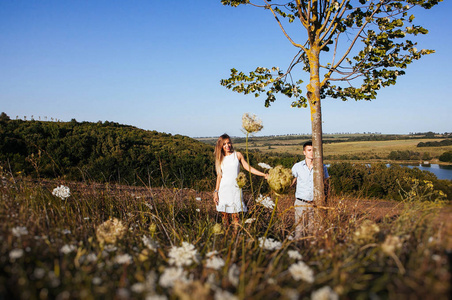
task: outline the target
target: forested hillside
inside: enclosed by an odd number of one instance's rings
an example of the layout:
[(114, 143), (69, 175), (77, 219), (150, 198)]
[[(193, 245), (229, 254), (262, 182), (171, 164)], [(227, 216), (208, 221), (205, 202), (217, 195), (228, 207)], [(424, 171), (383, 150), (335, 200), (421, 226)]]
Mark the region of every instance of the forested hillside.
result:
[(36, 177), (54, 178), (61, 177), (71, 180), (90, 180), (100, 182), (111, 182), (127, 184), (144, 184), (154, 186), (201, 187), (214, 177), (213, 162), (213, 147), (185, 136), (175, 135), (143, 130), (133, 127), (111, 122), (78, 122), (74, 119), (70, 122), (57, 122), (12, 120), (3, 112), (0, 118), (0, 162), (4, 170)]

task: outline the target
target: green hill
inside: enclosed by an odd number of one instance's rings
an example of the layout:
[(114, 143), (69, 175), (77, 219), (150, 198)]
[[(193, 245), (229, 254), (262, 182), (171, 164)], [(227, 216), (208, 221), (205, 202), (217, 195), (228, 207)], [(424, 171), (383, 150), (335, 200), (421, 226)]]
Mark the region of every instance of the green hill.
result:
[(214, 179), (213, 147), (188, 137), (143, 130), (132, 126), (122, 125), (112, 122), (78, 122), (74, 119), (70, 122), (57, 122), (12, 120), (3, 112), (0, 117), (0, 164), (6, 171), (10, 171), (15, 174), (21, 173), (29, 176), (51, 178), (63, 178), (69, 180), (90, 180), (98, 182), (110, 182), (134, 185), (143, 184), (154, 186), (162, 186), (191, 187), (203, 189)]

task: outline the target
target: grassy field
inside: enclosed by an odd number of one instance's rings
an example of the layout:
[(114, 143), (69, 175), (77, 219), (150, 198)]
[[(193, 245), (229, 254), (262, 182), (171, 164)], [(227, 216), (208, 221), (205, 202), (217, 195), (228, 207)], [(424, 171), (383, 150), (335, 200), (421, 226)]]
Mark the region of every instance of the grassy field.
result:
[[(173, 189), (92, 184), (76, 182), (32, 181), (2, 174), (1, 190), (0, 230), (0, 299), (291, 299), (442, 299), (449, 299), (451, 272), (447, 254), (451, 255), (452, 239), (451, 207), (437, 201), (424, 202), (412, 196), (401, 202), (332, 197), (326, 206), (317, 209), (316, 230), (298, 241), (293, 238), (293, 189), (286, 195), (267, 194), (277, 204), (273, 210), (258, 204), (253, 196), (244, 193), (250, 211), (241, 217), (241, 224), (237, 227), (222, 227), (220, 217), (215, 210), (210, 193), (186, 189)], [(57, 194), (54, 189), (61, 184), (67, 186), (71, 194)]]
[[(431, 142), (440, 140), (430, 138), (414, 139), (409, 136), (401, 136), (401, 139), (393, 140), (371, 141), (346, 141), (347, 139), (363, 135), (325, 135), (324, 154), (326, 158), (326, 162), (332, 160), (335, 155), (337, 160), (342, 156), (354, 157), (367, 162), (378, 161), (388, 161), (388, 155), (393, 151), (410, 151), (422, 154), (426, 152), (433, 157), (431, 163), (439, 163), (437, 158), (446, 151), (452, 151), (452, 146), (434, 147), (416, 147), (419, 142)], [(251, 137), (249, 141), (249, 150), (258, 150), (264, 153), (283, 153), (295, 155), (302, 155), (302, 144), (309, 140), (310, 136), (276, 136), (272, 137)], [(245, 149), (245, 140), (242, 138), (233, 139), (234, 146), (238, 149)], [(199, 139), (204, 142), (212, 144), (216, 139)], [(336, 141), (341, 140), (342, 142), (327, 143), (329, 141)]]

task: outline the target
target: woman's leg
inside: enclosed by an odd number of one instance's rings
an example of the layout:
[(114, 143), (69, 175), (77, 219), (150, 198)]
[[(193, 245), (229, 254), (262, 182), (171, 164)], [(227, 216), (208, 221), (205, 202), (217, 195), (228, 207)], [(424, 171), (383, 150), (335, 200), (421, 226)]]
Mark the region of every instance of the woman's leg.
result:
[(231, 214), (232, 219), (232, 223), (235, 225), (239, 224), (239, 217), (238, 213), (235, 213)]
[(228, 213), (224, 212), (222, 212), (222, 218), (224, 226), (227, 227), (229, 226), (229, 220)]

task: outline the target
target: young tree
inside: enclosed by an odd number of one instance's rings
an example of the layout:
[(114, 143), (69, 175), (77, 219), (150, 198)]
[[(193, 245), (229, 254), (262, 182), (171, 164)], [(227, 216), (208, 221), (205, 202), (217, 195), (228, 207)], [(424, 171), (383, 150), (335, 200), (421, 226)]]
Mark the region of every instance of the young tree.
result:
[[(415, 17), (410, 12), (416, 7), (429, 9), (443, 0), (302, 0), (274, 2), (270, 0), (221, 0), (222, 4), (235, 7), (242, 4), (264, 9), (272, 13), (283, 34), (298, 51), (295, 55), (285, 71), (275, 67), (269, 68), (259, 67), (247, 74), (232, 68), (230, 78), (221, 80), (222, 85), (239, 93), (259, 95), (266, 93), (265, 106), (267, 107), (276, 100), (275, 94), (279, 93), (294, 99), (292, 107), (310, 107), (312, 128), (312, 137), (314, 152), (314, 200), (320, 204), (324, 202), (322, 127), (321, 100), (327, 97), (343, 99), (368, 100), (375, 99), (379, 89), (395, 84), (398, 76), (404, 75), (407, 65), (427, 54), (433, 53), (433, 50), (419, 50), (415, 48), (416, 44), (408, 37), (428, 33), (426, 29), (413, 23)], [(306, 94), (302, 89), (303, 80), (293, 81), (295, 71), (300, 69), (309, 74), (309, 80), (306, 85)], [(306, 40), (299, 41), (291, 37), (290, 30), (304, 31)]]

